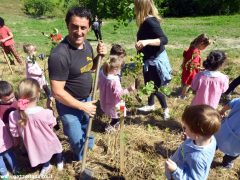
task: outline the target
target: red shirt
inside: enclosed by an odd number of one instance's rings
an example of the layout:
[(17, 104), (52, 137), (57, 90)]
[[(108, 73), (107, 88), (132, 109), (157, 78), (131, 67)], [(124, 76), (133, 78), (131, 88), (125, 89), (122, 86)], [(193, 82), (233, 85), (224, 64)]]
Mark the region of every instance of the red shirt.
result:
[[(11, 32), (9, 28), (6, 26), (2, 26), (4, 27), (0, 27), (0, 39), (3, 39), (9, 36), (10, 36), (10, 32)], [(15, 43), (14, 42), (13, 38), (12, 37), (11, 39), (10, 39), (6, 41), (2, 44), (0, 45), (5, 46), (9, 46)]]

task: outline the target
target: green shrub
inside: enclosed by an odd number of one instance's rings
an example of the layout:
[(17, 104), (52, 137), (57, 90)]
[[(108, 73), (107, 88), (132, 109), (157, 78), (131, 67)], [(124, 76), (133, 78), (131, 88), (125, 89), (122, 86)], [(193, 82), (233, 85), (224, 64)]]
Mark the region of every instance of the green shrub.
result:
[(26, 14), (38, 17), (45, 15), (47, 14), (45, 13), (49, 13), (53, 11), (55, 7), (55, 6), (54, 2), (47, 0), (24, 0), (24, 10)]

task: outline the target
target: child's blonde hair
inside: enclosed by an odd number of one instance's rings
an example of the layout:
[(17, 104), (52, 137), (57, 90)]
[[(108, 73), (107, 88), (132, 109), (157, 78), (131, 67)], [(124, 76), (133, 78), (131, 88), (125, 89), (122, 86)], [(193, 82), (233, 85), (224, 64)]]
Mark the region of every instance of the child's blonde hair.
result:
[(109, 61), (104, 63), (103, 66), (103, 71), (105, 75), (108, 75), (111, 70), (115, 68), (120, 69), (123, 61), (121, 57), (115, 55), (111, 55), (109, 58)]
[(161, 17), (159, 16), (158, 11), (155, 5), (154, 4), (153, 0), (134, 0), (135, 9), (136, 17), (136, 21), (138, 26), (140, 26), (144, 21), (147, 16), (153, 16), (157, 18), (159, 22), (161, 21)]
[(182, 116), (182, 121), (188, 126), (191, 131), (192, 132), (198, 134), (202, 136), (209, 137), (216, 133), (219, 129), (221, 124), (221, 117), (217, 110), (208, 105), (196, 105), (194, 106), (190, 106), (186, 107)]
[(36, 46), (31, 44), (24, 44), (23, 47), (24, 52), (30, 55), (34, 54), (32, 53), (35, 52), (37, 50)]
[(204, 46), (208, 46), (210, 43), (209, 37), (205, 34), (201, 34), (195, 38), (190, 44), (190, 47), (195, 48), (199, 46), (201, 44), (206, 45)]
[[(22, 80), (18, 86), (17, 93), (17, 99), (24, 99), (30, 101), (28, 102), (32, 102), (38, 99), (40, 95), (40, 86), (37, 80), (31, 78), (27, 78), (27, 79)], [(24, 111), (19, 109), (20, 118), (19, 123), (21, 126), (25, 126), (27, 122), (28, 118), (25, 112)]]

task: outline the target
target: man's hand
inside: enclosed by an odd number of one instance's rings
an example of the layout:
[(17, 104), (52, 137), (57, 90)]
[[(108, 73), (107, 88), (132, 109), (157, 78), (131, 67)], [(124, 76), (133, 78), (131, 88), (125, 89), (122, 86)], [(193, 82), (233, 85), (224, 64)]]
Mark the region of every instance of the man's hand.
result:
[(107, 53), (107, 49), (106, 45), (102, 42), (100, 41), (98, 44), (97, 49), (97, 53), (100, 55), (105, 56)]
[(97, 102), (95, 99), (94, 101), (84, 102), (82, 105), (81, 110), (85, 112), (91, 117), (93, 117), (95, 115), (96, 111), (96, 107), (95, 103)]

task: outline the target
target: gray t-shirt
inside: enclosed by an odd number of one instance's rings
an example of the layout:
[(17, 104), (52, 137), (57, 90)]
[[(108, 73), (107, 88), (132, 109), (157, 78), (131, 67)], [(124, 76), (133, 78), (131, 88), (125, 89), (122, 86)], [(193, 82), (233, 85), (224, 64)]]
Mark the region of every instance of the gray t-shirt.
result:
[(66, 81), (64, 89), (74, 97), (81, 100), (81, 99), (86, 98), (90, 95), (92, 88), (92, 81), (91, 70), (93, 63), (93, 50), (91, 46), (87, 40), (84, 41), (84, 49), (78, 49), (72, 46), (69, 42), (65, 36), (63, 41), (56, 47), (52, 51), (48, 60), (49, 78), (51, 79), (49, 80)]

